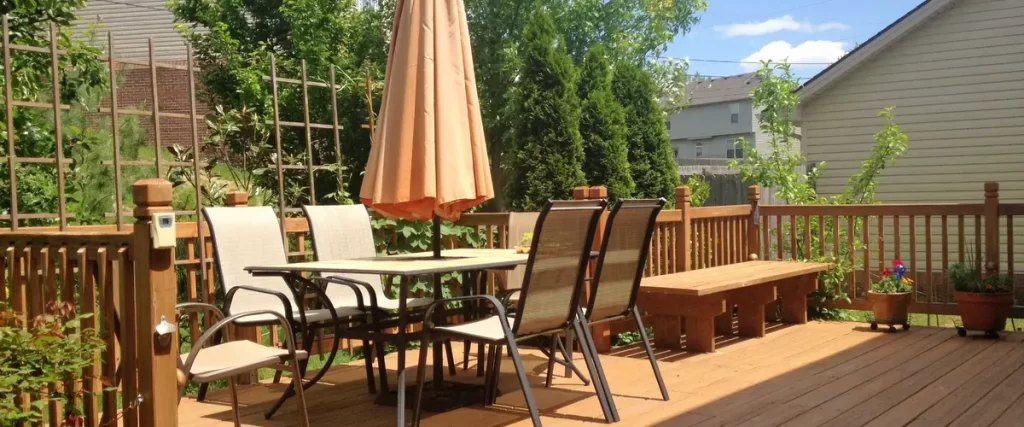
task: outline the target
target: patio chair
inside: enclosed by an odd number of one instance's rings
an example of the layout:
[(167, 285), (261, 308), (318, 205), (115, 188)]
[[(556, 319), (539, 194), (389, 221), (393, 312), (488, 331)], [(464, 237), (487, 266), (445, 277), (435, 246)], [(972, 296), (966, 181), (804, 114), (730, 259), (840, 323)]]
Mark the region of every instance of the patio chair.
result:
[[(583, 285), (583, 281), (597, 222), (606, 205), (603, 201), (566, 201), (548, 202), (541, 211), (536, 226), (515, 317), (509, 317), (505, 307), (497, 297), (486, 295), (466, 296), (434, 301), (428, 308), (424, 323), (424, 337), (420, 352), (417, 376), (419, 391), (412, 424), (418, 425), (421, 415), (421, 403), (428, 343), (452, 339), (464, 339), (490, 344), (484, 404), (494, 404), (503, 345), (508, 347), (534, 426), (541, 426), (538, 410), (533, 398), (516, 343), (539, 336), (551, 336), (575, 328), (579, 334), (580, 323), (576, 314)], [(453, 325), (434, 325), (431, 315), (434, 309), (451, 301), (484, 300), (492, 306), (493, 314), (475, 320)], [(584, 355), (594, 381), (596, 391), (607, 421), (613, 420), (601, 382), (603, 377), (593, 360), (597, 353), (584, 344)]]
[[(377, 256), (369, 214), (364, 204), (343, 205), (303, 206), (304, 214), (309, 222), (315, 256), (318, 261), (325, 261), (373, 257)], [(371, 326), (378, 325), (373, 332), (375, 348), (371, 353), (368, 341), (363, 340), (370, 392), (375, 393), (372, 377), (373, 354), (376, 354), (379, 372), (382, 379), (382, 388), (386, 389), (386, 372), (383, 341), (383, 321), (394, 318), (399, 306), (399, 300), (386, 296), (380, 275), (370, 274), (339, 274), (327, 276), (331, 279), (348, 282), (360, 287), (362, 300), (365, 304), (369, 317), (367, 321)], [(407, 309), (422, 311), (434, 298), (408, 298)], [(356, 295), (350, 293), (332, 299), (335, 303), (358, 304)], [(451, 374), (454, 375), (454, 363), (451, 344), (446, 342), (448, 361)]]
[[(616, 203), (609, 215), (587, 306), (580, 313), (588, 325), (629, 318), (634, 320), (653, 370), (663, 399), (668, 402), (669, 397), (636, 303), (658, 214), (666, 202), (663, 198), (647, 200), (621, 200)], [(566, 361), (571, 365), (571, 357), (566, 357)], [(546, 385), (550, 386), (550, 375)]]
[[(305, 399), (299, 371), (299, 361), (307, 359), (309, 353), (296, 349), (289, 321), (278, 312), (271, 310), (262, 310), (237, 313), (226, 318), (221, 310), (211, 304), (199, 303), (183, 303), (176, 306), (178, 313), (192, 315), (203, 313), (207, 316), (207, 324), (211, 324), (186, 353), (180, 354), (178, 365), (186, 380), (204, 384), (225, 379), (229, 380), (234, 426), (240, 426), (236, 376), (261, 368), (290, 369), (292, 377), (292, 387), (297, 391), (300, 422), (302, 426), (308, 427), (309, 423)], [(234, 328), (229, 326), (241, 319), (251, 316), (273, 318), (275, 323), (286, 331), (286, 347), (282, 349), (266, 346), (247, 340), (233, 340), (232, 332)], [(227, 342), (217, 343), (216, 337), (226, 332)], [(183, 385), (179, 388), (178, 401), (183, 397), (185, 389)], [(289, 366), (281, 366), (286, 362)]]
[[(287, 264), (288, 260), (277, 217), (271, 207), (207, 207), (202, 211), (211, 231), (218, 273), (225, 294), (224, 311), (230, 316), (239, 313), (268, 310), (289, 320), (292, 332), (303, 337), (301, 349), (310, 350), (317, 331), (326, 327), (333, 328), (335, 337), (329, 358), (319, 372), (304, 384), (305, 389), (320, 380), (330, 367), (337, 352), (339, 340), (344, 337), (362, 337), (344, 334), (342, 325), (362, 324), (365, 320), (366, 313), (360, 288), (350, 283), (315, 277), (308, 280), (318, 285), (306, 287), (305, 282), (294, 283), (279, 276), (254, 276), (243, 270), (246, 266)], [(233, 322), (240, 326), (265, 326), (278, 323), (276, 316), (268, 314), (246, 316)], [(266, 413), (266, 419), (270, 418), (283, 402), (295, 393), (290, 387), (276, 404)], [(320, 307), (308, 308), (300, 305), (310, 293), (314, 295)], [(305, 375), (306, 364), (303, 360), (299, 367), (300, 374)]]

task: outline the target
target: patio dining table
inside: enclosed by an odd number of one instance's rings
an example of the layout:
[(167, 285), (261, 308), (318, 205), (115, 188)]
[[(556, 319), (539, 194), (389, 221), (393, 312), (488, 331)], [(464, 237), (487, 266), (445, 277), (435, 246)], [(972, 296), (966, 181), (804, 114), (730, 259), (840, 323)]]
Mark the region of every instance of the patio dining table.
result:
[[(470, 285), (479, 279), (480, 273), (492, 270), (508, 270), (527, 263), (528, 255), (516, 253), (515, 249), (453, 249), (442, 251), (439, 259), (429, 252), (339, 260), (291, 263), (287, 264), (249, 266), (245, 270), (254, 275), (271, 275), (280, 276), (292, 282), (305, 281), (304, 274), (330, 275), (335, 274), (377, 274), (402, 278), (398, 287), (398, 321), (396, 335), (394, 339), (397, 350), (398, 365), (397, 386), (398, 426), (405, 426), (406, 380), (406, 352), (411, 333), (407, 329), (410, 314), (407, 305), (413, 279), (417, 277), (460, 272), (464, 274), (463, 289), (476, 288)], [(433, 351), (433, 391), (442, 393), (444, 384), (442, 346), (434, 346)], [(381, 381), (379, 403), (385, 402), (390, 390), (385, 376)], [(433, 298), (442, 298), (442, 284), (434, 280)], [(447, 311), (442, 307), (436, 313), (437, 322), (443, 322), (447, 317)]]

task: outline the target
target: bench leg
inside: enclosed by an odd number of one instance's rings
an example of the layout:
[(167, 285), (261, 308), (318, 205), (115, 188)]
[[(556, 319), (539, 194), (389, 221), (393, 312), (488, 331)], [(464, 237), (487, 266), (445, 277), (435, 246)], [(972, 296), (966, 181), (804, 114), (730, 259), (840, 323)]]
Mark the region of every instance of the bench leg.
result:
[(727, 303), (727, 308), (725, 313), (714, 318), (714, 327), (716, 335), (731, 336), (733, 331), (733, 322), (732, 305)]
[(766, 311), (765, 306), (777, 300), (776, 287), (772, 284), (765, 284), (739, 291), (737, 300), (739, 312), (739, 334), (744, 337), (751, 337), (760, 338), (764, 336), (766, 330), (765, 325)]
[(780, 287), (779, 291), (781, 298), (781, 319), (783, 323), (794, 324), (803, 324), (807, 323), (807, 295), (812, 292), (817, 288), (817, 274), (802, 277), (793, 281), (789, 284)]
[(690, 316), (685, 318), (687, 331), (686, 340), (688, 351), (710, 353), (715, 351), (715, 344), (714, 321), (714, 317), (702, 317)]
[(680, 336), (682, 335), (681, 324), (681, 319), (679, 316), (657, 315), (653, 315), (654, 325), (655, 343), (657, 347), (665, 349), (681, 349)]

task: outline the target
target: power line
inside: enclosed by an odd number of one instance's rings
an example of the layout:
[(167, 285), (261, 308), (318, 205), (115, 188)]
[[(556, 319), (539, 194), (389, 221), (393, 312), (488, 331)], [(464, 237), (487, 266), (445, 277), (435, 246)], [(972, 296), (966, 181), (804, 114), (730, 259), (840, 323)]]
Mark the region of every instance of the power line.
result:
[(171, 12), (166, 8), (160, 8), (149, 6), (129, 3), (120, 1), (112, 0), (92, 0), (103, 3), (114, 4), (132, 7), (154, 11), (163, 12)]
[[(739, 64), (751, 64), (758, 65), (762, 62), (756, 61), (726, 60), (720, 59), (704, 59), (688, 58), (666, 57), (662, 58), (667, 58), (680, 60), (694, 62), (722, 63)], [(786, 62), (790, 65), (831, 65), (833, 62)]]

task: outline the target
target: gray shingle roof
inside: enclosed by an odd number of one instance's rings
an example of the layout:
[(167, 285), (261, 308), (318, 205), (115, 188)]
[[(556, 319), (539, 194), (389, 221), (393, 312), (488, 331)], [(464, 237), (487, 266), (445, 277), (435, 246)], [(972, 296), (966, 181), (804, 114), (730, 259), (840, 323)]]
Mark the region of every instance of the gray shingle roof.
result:
[(755, 72), (732, 76), (702, 80), (691, 83), (687, 86), (687, 91), (690, 97), (689, 104), (691, 106), (748, 99), (751, 91), (760, 83)]

